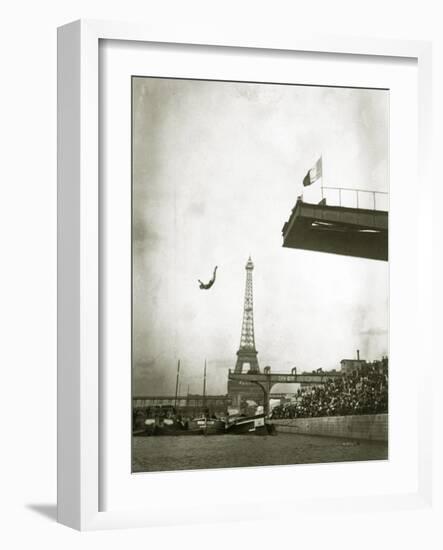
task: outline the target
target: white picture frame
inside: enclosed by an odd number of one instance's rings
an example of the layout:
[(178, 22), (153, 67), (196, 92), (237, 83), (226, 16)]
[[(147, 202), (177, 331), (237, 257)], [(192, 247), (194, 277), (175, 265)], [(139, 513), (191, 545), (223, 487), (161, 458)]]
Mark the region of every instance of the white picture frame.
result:
[[(141, 42), (224, 47), (246, 51), (250, 49), (294, 52), (329, 53), (335, 55), (387, 57), (396, 60), (411, 58), (416, 61), (418, 70), (418, 176), (420, 185), (430, 181), (431, 100), (430, 95), (431, 67), (431, 45), (426, 42), (399, 41), (306, 35), (292, 38), (256, 37), (246, 32), (241, 38), (226, 31), (217, 36), (188, 36), (185, 30), (167, 33), (136, 24), (95, 21), (78, 21), (59, 28), (58, 36), (58, 306), (58, 519), (60, 523), (82, 530), (143, 526), (204, 521), (232, 520), (239, 514), (237, 509), (208, 508), (204, 503), (180, 516), (178, 508), (167, 515), (162, 507), (133, 508), (122, 502), (121, 508), (103, 511), (100, 504), (101, 462), (101, 371), (99, 343), (100, 337), (100, 211), (99, 160), (100, 152), (99, 129), (99, 45), (102, 40), (127, 41), (130, 45)], [(364, 511), (430, 507), (432, 493), (431, 440), (431, 403), (425, 388), (430, 387), (432, 356), (431, 346), (432, 292), (425, 286), (430, 274), (432, 247), (426, 239), (431, 232), (431, 218), (425, 214), (432, 208), (432, 191), (419, 199), (417, 214), (422, 229), (418, 236), (420, 256), (412, 258), (420, 267), (418, 275), (418, 337), (424, 360), (423, 375), (418, 386), (418, 473), (416, 490), (382, 495), (344, 497), (334, 500), (317, 497), (303, 501), (303, 511), (307, 513), (333, 507), (343, 512), (358, 508)], [(264, 492), (243, 515), (248, 519), (265, 517), (267, 506)], [(200, 479), (208, 480), (214, 473), (204, 472)], [(163, 474), (163, 482), (173, 479), (174, 474)], [(229, 471), (224, 477), (238, 475)], [(159, 482), (153, 485), (158, 492)]]

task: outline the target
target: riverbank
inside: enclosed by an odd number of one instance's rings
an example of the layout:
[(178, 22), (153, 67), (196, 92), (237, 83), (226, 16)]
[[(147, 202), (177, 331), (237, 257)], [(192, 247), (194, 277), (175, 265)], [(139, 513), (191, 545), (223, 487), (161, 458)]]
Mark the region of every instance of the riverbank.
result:
[(277, 432), (296, 434), (300, 434), (322, 436), (362, 440), (388, 442), (388, 414), (376, 414), (374, 415), (363, 415), (337, 416), (270, 420), (275, 427)]

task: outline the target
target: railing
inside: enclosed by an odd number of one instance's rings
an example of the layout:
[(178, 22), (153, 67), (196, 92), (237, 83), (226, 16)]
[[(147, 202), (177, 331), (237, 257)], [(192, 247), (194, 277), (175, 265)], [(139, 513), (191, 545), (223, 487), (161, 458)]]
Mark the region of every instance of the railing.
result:
[[(370, 197), (372, 196), (372, 200), (369, 201), (371, 206), (373, 210), (381, 209), (384, 210), (388, 210), (387, 200), (383, 208), (378, 208), (380, 201), (377, 204), (377, 196), (382, 196), (387, 198), (389, 194), (388, 192), (376, 191), (360, 189), (343, 188), (333, 187), (322, 187), (321, 189), (322, 199), (327, 198), (324, 192), (330, 190), (338, 192), (338, 206), (349, 206), (343, 204), (342, 196), (343, 192), (348, 193), (350, 192), (354, 194), (355, 192), (355, 204), (356, 208), (360, 208), (362, 203), (360, 194), (365, 194)], [(363, 208), (368, 208), (368, 204), (365, 200), (365, 205)]]

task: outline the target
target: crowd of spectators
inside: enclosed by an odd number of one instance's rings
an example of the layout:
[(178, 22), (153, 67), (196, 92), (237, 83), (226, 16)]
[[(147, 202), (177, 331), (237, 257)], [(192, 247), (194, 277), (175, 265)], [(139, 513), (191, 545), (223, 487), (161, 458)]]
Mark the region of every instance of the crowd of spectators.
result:
[(271, 418), (295, 418), (385, 413), (388, 411), (388, 361), (386, 357), (383, 360), (372, 363), (367, 363), (348, 373), (340, 375), (332, 379), (328, 379), (324, 384), (312, 387), (298, 390), (294, 401), (274, 407)]

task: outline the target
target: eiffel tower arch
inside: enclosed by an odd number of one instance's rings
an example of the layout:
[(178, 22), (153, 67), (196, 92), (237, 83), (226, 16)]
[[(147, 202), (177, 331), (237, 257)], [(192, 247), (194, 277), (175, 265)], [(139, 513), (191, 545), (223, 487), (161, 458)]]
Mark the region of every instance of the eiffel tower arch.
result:
[[(242, 324), (240, 344), (237, 354), (237, 358), (234, 371), (237, 374), (248, 373), (252, 373), (256, 374), (260, 372), (255, 343), (253, 307), (253, 285), (252, 274), (254, 265), (250, 256), (245, 266), (246, 272), (246, 281)], [(240, 409), (246, 400), (254, 401), (258, 404), (263, 404), (264, 398), (261, 388), (255, 384), (242, 381), (234, 381), (230, 380), (228, 383), (228, 395), (234, 408)]]

